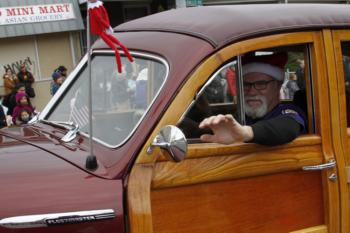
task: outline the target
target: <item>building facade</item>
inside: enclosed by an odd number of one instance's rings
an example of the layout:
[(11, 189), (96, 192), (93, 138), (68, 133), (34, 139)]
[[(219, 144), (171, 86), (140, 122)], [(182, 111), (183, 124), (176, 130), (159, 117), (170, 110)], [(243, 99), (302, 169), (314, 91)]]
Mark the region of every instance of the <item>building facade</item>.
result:
[[(84, 26), (80, 11), (78, 2), (75, 0), (63, 0), (59, 1), (51, 0), (30, 0), (26, 1), (14, 0), (0, 0), (0, 73), (1, 78), (7, 68), (10, 68), (13, 72), (17, 73), (21, 64), (25, 64), (28, 70), (33, 73), (36, 81), (34, 87), (37, 93), (37, 98), (33, 99), (37, 105), (42, 106), (46, 104), (50, 97), (49, 87), (53, 70), (60, 65), (64, 65), (70, 70), (74, 67), (82, 56), (81, 35)], [(0, 87), (4, 86), (2, 77), (0, 80)], [(2, 94), (3, 89), (0, 89), (0, 94)]]
[[(53, 70), (60, 65), (66, 66), (70, 72), (86, 51), (86, 0), (0, 0), (0, 76), (4, 74), (6, 68), (11, 68), (13, 72), (17, 73), (21, 64), (24, 63), (33, 74), (36, 80), (34, 87), (37, 93), (37, 97), (33, 101), (39, 110), (43, 108), (51, 97), (49, 89)], [(238, 4), (263, 3), (298, 3), (302, 2), (327, 3), (349, 3), (350, 0), (309, 0), (305, 1), (301, 0), (102, 0), (108, 12), (112, 27), (131, 20), (166, 10), (183, 7), (191, 7), (205, 5)], [(0, 96), (3, 94), (3, 79), (0, 77)]]

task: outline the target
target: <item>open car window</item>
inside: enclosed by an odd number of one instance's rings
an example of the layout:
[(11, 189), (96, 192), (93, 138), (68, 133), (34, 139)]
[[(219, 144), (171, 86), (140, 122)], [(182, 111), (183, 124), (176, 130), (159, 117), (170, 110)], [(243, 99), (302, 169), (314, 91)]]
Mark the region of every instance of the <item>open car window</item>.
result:
[(233, 58), (228, 62), (222, 65), (208, 80), (194, 98), (193, 102), (184, 114), (178, 125), (183, 131), (190, 143), (202, 142), (199, 139), (202, 134), (207, 133), (211, 133), (210, 129), (199, 129), (198, 126), (202, 120), (210, 116), (221, 114), (232, 114), (238, 122), (245, 125), (245, 106), (244, 93), (242, 85), (243, 81), (242, 72), (242, 60), (246, 56), (261, 56), (276, 53), (286, 53), (288, 56), (288, 60), (285, 66), (284, 80), (280, 92), (280, 99), (281, 103), (292, 104), (297, 106), (304, 112), (308, 122), (306, 131), (311, 132), (315, 132), (314, 111), (308, 111), (308, 107), (307, 94), (311, 97), (309, 101), (312, 109), (313, 96), (312, 83), (309, 54), (309, 45), (299, 45), (295, 46), (290, 46), (264, 49), (247, 53)]
[[(168, 71), (168, 66), (163, 60), (150, 56), (134, 56), (135, 60), (132, 64), (124, 57), (122, 57), (123, 73), (118, 73), (116, 69), (115, 58), (113, 53), (95, 53), (92, 58), (92, 68), (91, 75), (92, 83), (93, 137), (108, 146), (115, 147), (126, 141), (136, 128), (158, 94), (166, 78)], [(88, 119), (88, 70), (86, 64), (85, 66), (66, 90), (46, 119), (50, 121), (56, 121), (73, 122), (79, 125), (81, 133), (89, 134)]]
[(342, 42), (341, 47), (342, 45), (342, 55), (343, 69), (345, 86), (346, 102), (346, 107), (347, 125), (348, 129), (350, 126), (350, 82), (350, 42), (348, 41), (344, 41), (346, 42)]

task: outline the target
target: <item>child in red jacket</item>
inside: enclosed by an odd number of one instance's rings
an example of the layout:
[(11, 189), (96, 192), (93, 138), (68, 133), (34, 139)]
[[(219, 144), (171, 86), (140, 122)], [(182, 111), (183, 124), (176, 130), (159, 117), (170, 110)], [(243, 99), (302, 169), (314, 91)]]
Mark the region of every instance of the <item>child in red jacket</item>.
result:
[(12, 118), (13, 124), (18, 125), (19, 125), (23, 122), (19, 119), (21, 119), (21, 114), (22, 110), (27, 110), (27, 111), (30, 115), (30, 117), (34, 115), (34, 112), (35, 108), (31, 105), (30, 100), (26, 93), (24, 92), (20, 92), (16, 94), (16, 101), (17, 105), (14, 109), (13, 111)]

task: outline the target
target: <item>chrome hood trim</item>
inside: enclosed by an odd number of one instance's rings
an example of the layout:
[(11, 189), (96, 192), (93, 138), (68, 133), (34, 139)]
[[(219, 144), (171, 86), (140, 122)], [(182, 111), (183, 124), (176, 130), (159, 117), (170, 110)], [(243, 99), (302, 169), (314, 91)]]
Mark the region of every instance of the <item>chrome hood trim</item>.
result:
[(30, 215), (20, 216), (5, 218), (0, 220), (0, 226), (7, 228), (28, 228), (47, 227), (56, 225), (71, 224), (76, 224), (95, 221), (115, 218), (115, 213), (113, 209), (104, 209), (102, 210), (95, 210), (83, 211), (60, 213), (43, 214), (35, 215)]

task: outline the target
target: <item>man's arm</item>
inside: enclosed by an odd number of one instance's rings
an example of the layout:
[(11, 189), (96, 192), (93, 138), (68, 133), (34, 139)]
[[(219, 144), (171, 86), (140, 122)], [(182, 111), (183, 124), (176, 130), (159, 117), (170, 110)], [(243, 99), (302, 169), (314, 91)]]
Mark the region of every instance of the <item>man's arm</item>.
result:
[(281, 116), (267, 120), (263, 120), (256, 123), (251, 126), (254, 134), (253, 138), (250, 142), (256, 143), (264, 145), (279, 145), (284, 144), (290, 142), (300, 135), (302, 126), (294, 119), (288, 116)]
[(281, 116), (271, 119), (258, 122), (250, 126), (244, 126), (240, 124), (230, 115), (220, 115), (207, 118), (200, 123), (199, 127), (204, 128), (208, 127), (212, 129), (214, 135), (205, 134), (201, 136), (201, 140), (205, 142), (213, 142), (225, 144), (230, 144), (236, 142), (249, 142), (258, 143), (264, 145), (278, 145), (290, 142), (296, 138), (300, 134), (302, 126), (294, 119), (288, 116)]

